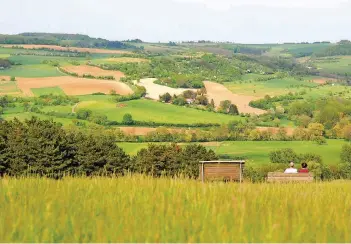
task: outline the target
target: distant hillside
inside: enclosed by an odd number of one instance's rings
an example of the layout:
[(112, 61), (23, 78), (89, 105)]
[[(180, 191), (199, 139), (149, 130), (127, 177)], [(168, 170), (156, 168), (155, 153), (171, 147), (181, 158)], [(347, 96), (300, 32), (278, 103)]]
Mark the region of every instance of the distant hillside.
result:
[(118, 41), (110, 41), (105, 39), (97, 38), (93, 38), (86, 35), (76, 34), (71, 34), (49, 33), (22, 33), (15, 35), (4, 35), (0, 34), (0, 44), (28, 44), (51, 45), (55, 45), (72, 47), (93, 48), (123, 49), (139, 49), (139, 48), (131, 44)]

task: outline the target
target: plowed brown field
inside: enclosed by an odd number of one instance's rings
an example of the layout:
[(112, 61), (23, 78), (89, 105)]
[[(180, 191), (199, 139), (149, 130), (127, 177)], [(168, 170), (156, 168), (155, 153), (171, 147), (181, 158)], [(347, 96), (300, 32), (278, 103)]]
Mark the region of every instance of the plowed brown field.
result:
[(71, 73), (76, 73), (80, 76), (86, 75), (88, 74), (96, 77), (101, 76), (111, 76), (115, 77), (116, 80), (118, 80), (122, 77), (124, 77), (124, 76), (123, 72), (118, 71), (114, 71), (104, 70), (100, 68), (92, 66), (86, 65), (81, 65), (77, 66), (69, 66), (63, 67), (61, 68)]
[(127, 95), (133, 93), (132, 89), (127, 85), (121, 82), (110, 80), (89, 79), (79, 78), (67, 76), (57, 77), (33, 78), (17, 78), (17, 85), (19, 89), (21, 89), (25, 96), (33, 96), (31, 89), (34, 88), (38, 88), (53, 87), (57, 86), (61, 88), (67, 95), (85, 95), (100, 92), (107, 94), (113, 89), (118, 94), (123, 95)]
[(86, 52), (92, 53), (111, 54), (122, 54), (131, 53), (131, 52), (119, 50), (98, 49), (96, 48), (88, 48), (68, 47), (64, 47), (53, 45), (27, 45), (29, 44), (21, 45), (17, 45), (9, 44), (11, 45), (6, 44), (8, 45), (1, 45), (1, 46), (9, 48), (16, 47), (21, 47), (25, 49), (40, 49), (44, 48), (49, 49), (60, 51), (67, 51)]
[(204, 81), (204, 84), (206, 88), (209, 99), (213, 99), (217, 107), (219, 106), (221, 101), (228, 100), (230, 101), (237, 106), (240, 113), (247, 113), (261, 115), (259, 114), (263, 114), (267, 111), (263, 110), (254, 108), (249, 106), (250, 101), (259, 99), (259, 97), (240, 95), (235, 94), (230, 91), (224, 86), (221, 84), (213, 82), (208, 81)]
[(319, 84), (325, 84), (328, 82), (326, 81), (331, 81), (335, 82), (338, 80), (331, 78), (319, 78), (317, 79), (313, 79), (312, 82)]

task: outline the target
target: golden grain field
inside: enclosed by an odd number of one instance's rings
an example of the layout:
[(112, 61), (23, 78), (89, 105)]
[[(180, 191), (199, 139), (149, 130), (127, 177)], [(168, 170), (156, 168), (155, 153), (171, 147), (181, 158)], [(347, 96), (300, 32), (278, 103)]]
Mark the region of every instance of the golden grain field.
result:
[(128, 176), (120, 178), (66, 178), (62, 180), (53, 180), (41, 178), (5, 178), (0, 180), (0, 242), (7, 242), (351, 242), (351, 182), (343, 181), (324, 183), (298, 184), (259, 184), (213, 183), (203, 184), (197, 181), (182, 179), (154, 179), (142, 176)]

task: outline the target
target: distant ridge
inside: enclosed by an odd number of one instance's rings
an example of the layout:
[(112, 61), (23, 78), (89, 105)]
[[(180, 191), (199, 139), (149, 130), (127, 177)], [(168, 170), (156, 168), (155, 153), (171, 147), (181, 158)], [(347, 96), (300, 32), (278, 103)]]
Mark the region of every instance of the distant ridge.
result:
[(0, 34), (0, 44), (13, 44), (52, 45), (56, 45), (68, 47), (96, 48), (119, 49), (133, 49), (135, 50), (140, 48), (128, 43), (124, 43), (120, 41), (112, 41), (100, 38), (93, 38), (87, 35), (77, 34), (50, 33), (30, 32), (27, 32), (14, 35), (8, 35)]

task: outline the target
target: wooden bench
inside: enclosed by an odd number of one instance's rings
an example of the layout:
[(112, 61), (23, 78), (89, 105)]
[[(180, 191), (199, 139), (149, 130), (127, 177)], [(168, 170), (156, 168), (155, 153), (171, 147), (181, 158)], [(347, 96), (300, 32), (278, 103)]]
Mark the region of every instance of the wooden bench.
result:
[(314, 178), (312, 173), (299, 173), (291, 174), (276, 172), (270, 172), (268, 173), (267, 182), (313, 182)]

